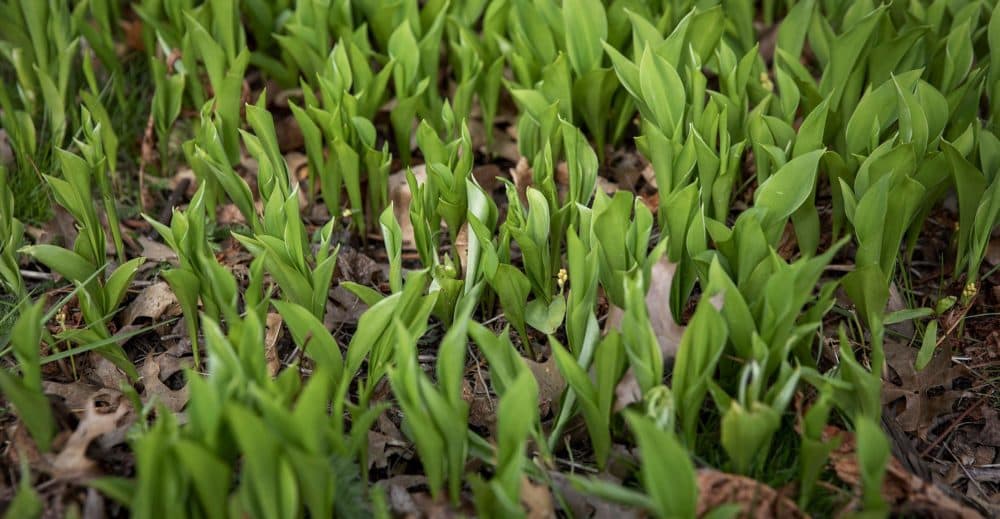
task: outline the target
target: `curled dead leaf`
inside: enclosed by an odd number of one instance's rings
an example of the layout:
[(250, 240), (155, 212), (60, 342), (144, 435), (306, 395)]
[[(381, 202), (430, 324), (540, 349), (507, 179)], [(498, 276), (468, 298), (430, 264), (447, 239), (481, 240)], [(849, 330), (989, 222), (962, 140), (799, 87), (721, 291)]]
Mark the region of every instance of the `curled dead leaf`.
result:
[(277, 350), (277, 343), (281, 336), (283, 320), (280, 314), (275, 312), (267, 313), (266, 320), (265, 341), (264, 346), (265, 358), (269, 375), (272, 377), (276, 376), (281, 366), (281, 362)]
[(461, 228), (457, 234), (453, 245), (459, 257), (460, 265), (463, 272), (466, 270), (468, 258), (468, 225), (466, 222)]
[(154, 399), (175, 413), (183, 410), (189, 399), (189, 391), (186, 385), (176, 390), (172, 389), (164, 383), (164, 379), (169, 377), (172, 373), (165, 373), (161, 365), (161, 361), (171, 358), (168, 353), (155, 356), (148, 356), (143, 364), (141, 372), (144, 389), (142, 394), (144, 402), (149, 402)]
[(93, 399), (103, 399), (107, 401), (114, 401), (120, 396), (120, 392), (115, 389), (105, 388), (78, 380), (70, 383), (62, 383), (50, 381), (42, 381), (43, 392), (48, 395), (54, 395), (60, 397), (67, 408), (74, 413), (83, 413)]
[(180, 308), (177, 298), (167, 283), (161, 281), (145, 287), (128, 306), (125, 311), (123, 326), (133, 325), (138, 319), (148, 319), (155, 323), (165, 317), (172, 317), (180, 314)]
[(776, 518), (805, 518), (809, 516), (800, 510), (792, 500), (773, 488), (749, 477), (721, 472), (713, 469), (700, 469), (697, 474), (697, 482), (699, 493), (696, 515), (700, 517), (724, 505), (737, 505), (740, 511), (739, 517), (752, 517), (761, 519)]
[(129, 418), (131, 407), (127, 400), (119, 394), (117, 400), (111, 403), (109, 408), (97, 407), (98, 399), (92, 399), (88, 402), (84, 414), (77, 427), (59, 453), (51, 457), (48, 470), (54, 478), (71, 480), (98, 475), (100, 471), (96, 462), (86, 456), (87, 447), (99, 437), (130, 426)]

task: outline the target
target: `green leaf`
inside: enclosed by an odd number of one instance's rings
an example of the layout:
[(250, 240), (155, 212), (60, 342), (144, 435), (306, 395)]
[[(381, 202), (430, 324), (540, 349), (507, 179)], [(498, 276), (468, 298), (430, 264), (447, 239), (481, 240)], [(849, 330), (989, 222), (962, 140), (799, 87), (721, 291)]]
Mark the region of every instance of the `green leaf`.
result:
[(932, 320), (927, 326), (925, 330), (921, 345), (916, 358), (915, 367), (917, 371), (922, 371), (929, 363), (933, 357), (937, 344), (938, 320)]
[[(644, 488), (654, 503), (656, 513), (661, 517), (694, 517), (699, 494), (694, 468), (686, 450), (678, 441), (672, 432), (662, 430), (656, 427), (652, 421), (639, 414), (629, 412), (626, 416), (629, 425), (635, 435), (643, 459), (648, 461), (640, 465), (640, 473)], [(647, 460), (658, 460), (653, 464)]]
[(893, 78), (898, 97), (899, 113), (899, 130), (902, 143), (913, 142), (917, 157), (922, 157), (926, 151), (930, 132), (927, 118), (919, 100), (913, 93), (904, 88)]
[(572, 66), (578, 77), (600, 66), (602, 55), (602, 42), (607, 36), (607, 21), (604, 6), (600, 0), (564, 0), (562, 7), (563, 22), (565, 26), (567, 52)]
[(762, 184), (755, 194), (755, 206), (767, 208), (769, 218), (773, 221), (781, 221), (789, 216), (814, 194), (818, 164), (825, 150), (816, 150), (794, 158), (783, 166)]
[(967, 260), (968, 245), (971, 239), (975, 223), (975, 214), (979, 206), (981, 197), (987, 190), (988, 184), (982, 173), (966, 160), (954, 146), (946, 142), (942, 146), (949, 162), (959, 202), (959, 221), (956, 271), (963, 270)]
[(686, 33), (687, 43), (691, 50), (702, 63), (709, 61), (714, 55), (719, 42), (727, 26), (725, 18), (725, 11), (721, 4), (695, 13), (690, 19), (690, 23)]
[(393, 202), (383, 211), (379, 218), (379, 222), (381, 227), (385, 248), (388, 256), (390, 269), (389, 274), (390, 288), (393, 293), (398, 292), (402, 289), (402, 231), (399, 223), (395, 218)]
[(669, 137), (674, 135), (681, 123), (685, 112), (686, 95), (683, 82), (678, 74), (674, 64), (669, 63), (657, 53), (648, 48), (643, 53), (639, 67), (639, 82), (642, 94), (642, 99), (651, 111), (654, 118), (652, 122), (656, 124), (663, 133)]
[(816, 0), (806, 0), (794, 4), (782, 21), (778, 31), (777, 42), (777, 47), (791, 56), (797, 57), (801, 55), (807, 32), (813, 15), (815, 11)]
[(893, 312), (885, 316), (884, 324), (891, 325), (916, 319), (921, 319), (935, 314), (934, 310), (930, 308), (915, 308), (913, 309), (905, 309)]
[(229, 492), (229, 482), (231, 478), (231, 471), (229, 466), (217, 457), (215, 453), (201, 445), (190, 440), (179, 440), (173, 447), (177, 458), (191, 476), (193, 481), (193, 486), (203, 507), (206, 511), (208, 517), (219, 518), (225, 517), (225, 503), (219, 496), (226, 496)]
[(339, 345), (321, 321), (303, 306), (289, 302), (277, 300), (272, 302), (281, 314), (297, 346), (305, 350), (319, 365), (329, 369), (334, 379), (340, 381), (343, 370), (343, 361)]
[(97, 268), (76, 252), (52, 245), (42, 244), (23, 248), (20, 252), (34, 257), (48, 268), (58, 273), (69, 280), (82, 282), (90, 278)]
[(521, 335), (524, 344), (530, 344), (530, 339), (527, 335), (525, 324), (525, 317), (527, 298), (531, 289), (531, 285), (527, 276), (515, 267), (503, 263), (498, 265), (494, 278), (489, 282), (499, 297), (501, 306), (507, 319)]
[(123, 299), (130, 284), (137, 272), (139, 268), (145, 261), (145, 257), (137, 257), (118, 267), (108, 278), (103, 288), (105, 309), (106, 312), (111, 312), (116, 310)]
[(888, 510), (882, 496), (882, 483), (884, 479), (886, 466), (891, 456), (891, 450), (888, 440), (879, 425), (871, 417), (859, 417), (856, 424), (857, 454), (859, 471), (861, 478), (865, 509), (870, 512), (887, 514)]
[(884, 4), (868, 13), (859, 21), (837, 38), (832, 45), (830, 62), (824, 71), (820, 87), (821, 93), (831, 96), (831, 104), (839, 107), (848, 82), (852, 73), (859, 64), (863, 63), (870, 40), (888, 7)]
[(56, 432), (56, 423), (51, 411), (48, 399), (39, 387), (28, 387), (25, 382), (17, 378), (5, 369), (0, 369), (0, 389), (13, 406), (22, 422), (27, 428), (39, 449), (47, 452), (51, 445), (51, 441)]
[(554, 334), (562, 324), (566, 311), (566, 304), (565, 299), (561, 296), (555, 296), (550, 304), (546, 305), (543, 301), (536, 299), (529, 302), (525, 309), (525, 320), (528, 325), (545, 334)]
[(846, 131), (847, 151), (851, 153), (857, 153), (869, 147), (873, 127), (879, 134), (885, 128), (889, 127), (898, 118), (898, 96), (895, 85), (897, 84), (904, 89), (911, 89), (919, 79), (922, 70), (914, 70), (895, 76), (895, 82), (887, 81), (864, 95), (847, 122)]

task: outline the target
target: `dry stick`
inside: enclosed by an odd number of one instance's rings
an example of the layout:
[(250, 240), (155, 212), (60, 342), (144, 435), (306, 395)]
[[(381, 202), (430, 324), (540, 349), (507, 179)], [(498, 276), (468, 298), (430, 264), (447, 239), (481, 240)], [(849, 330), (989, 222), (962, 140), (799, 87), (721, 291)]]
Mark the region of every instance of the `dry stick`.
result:
[(922, 457), (927, 455), (936, 447), (957, 428), (966, 417), (985, 402), (985, 398), (981, 398), (974, 404), (968, 408), (951, 423), (948, 428), (944, 431), (927, 447), (920, 453)]
[(151, 105), (151, 109), (141, 143), (141, 147), (139, 169), (139, 195), (138, 199), (141, 213), (146, 211), (144, 198), (145, 190), (145, 170), (148, 163), (153, 152), (154, 140), (154, 112)]
[(946, 444), (944, 448), (948, 450), (948, 452), (954, 459), (958, 460), (957, 466), (964, 472), (966, 476), (972, 484), (976, 486), (983, 496), (987, 495), (985, 490), (976, 478), (972, 476), (968, 469), (951, 450)]
[(18, 271), (22, 277), (27, 279), (47, 281), (55, 279), (55, 277), (53, 274), (49, 273), (35, 271), (23, 270)]
[(971, 308), (972, 306), (971, 301), (960, 313), (960, 314), (949, 327), (937, 342), (935, 346), (935, 349), (940, 347), (943, 343), (946, 338), (965, 320), (965, 317)]

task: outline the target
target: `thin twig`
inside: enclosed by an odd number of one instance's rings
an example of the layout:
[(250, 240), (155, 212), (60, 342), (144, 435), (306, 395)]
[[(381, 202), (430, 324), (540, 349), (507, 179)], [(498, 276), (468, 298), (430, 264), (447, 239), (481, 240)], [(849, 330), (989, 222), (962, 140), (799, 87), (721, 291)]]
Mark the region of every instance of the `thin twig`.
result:
[(38, 271), (20, 270), (20, 274), (23, 278), (35, 280), (40, 280), (47, 281), (55, 279), (55, 275), (51, 273), (42, 272)]
[(937, 439), (921, 452), (921, 457), (926, 456), (939, 444), (947, 437), (948, 437), (953, 430), (958, 427), (961, 423), (973, 410), (977, 408), (985, 402), (985, 399), (981, 399), (968, 408), (951, 423), (948, 428), (939, 435)]

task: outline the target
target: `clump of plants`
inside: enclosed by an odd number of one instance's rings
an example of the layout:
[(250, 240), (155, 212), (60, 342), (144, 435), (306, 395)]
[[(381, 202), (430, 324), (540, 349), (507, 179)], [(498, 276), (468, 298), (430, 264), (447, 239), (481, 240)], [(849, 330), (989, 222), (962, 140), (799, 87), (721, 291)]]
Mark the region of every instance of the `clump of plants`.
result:
[[(984, 302), (983, 288), (997, 279), (987, 257), (1000, 221), (1000, 6), (993, 0), (944, 2), (499, 0), (495, 1), (160, 0), (59, 2), (0, 1), (0, 236), (0, 390), (7, 407), (0, 424), (22, 433), (1, 454), (22, 465), (0, 496), (8, 517), (38, 517), (46, 506), (94, 507), (139, 517), (327, 517), (386, 516), (438, 510), (489, 517), (572, 515), (578, 503), (622, 506), (657, 517), (733, 517), (756, 510), (760, 502), (718, 497), (705, 482), (715, 477), (745, 487), (787, 515), (886, 517), (907, 511), (883, 489), (893, 460), (883, 379), (911, 349), (919, 372), (967, 337), (961, 318)], [(78, 407), (72, 427), (53, 399), (98, 383), (118, 396), (113, 425)], [(945, 240), (933, 297), (905, 288), (925, 240)], [(137, 95), (125, 72), (135, 67), (152, 83), (142, 136), (111, 116)], [(31, 183), (54, 203), (68, 233), (55, 241), (33, 226), (42, 215), (22, 198)], [(155, 315), (144, 305), (153, 285), (169, 294)], [(927, 512), (969, 506), (956, 499), (928, 504)], [(142, 201), (143, 214), (121, 207), (124, 199)], [(939, 443), (921, 436), (924, 456)], [(115, 447), (117, 464), (99, 459)], [(140, 161), (125, 160), (139, 142)]]

